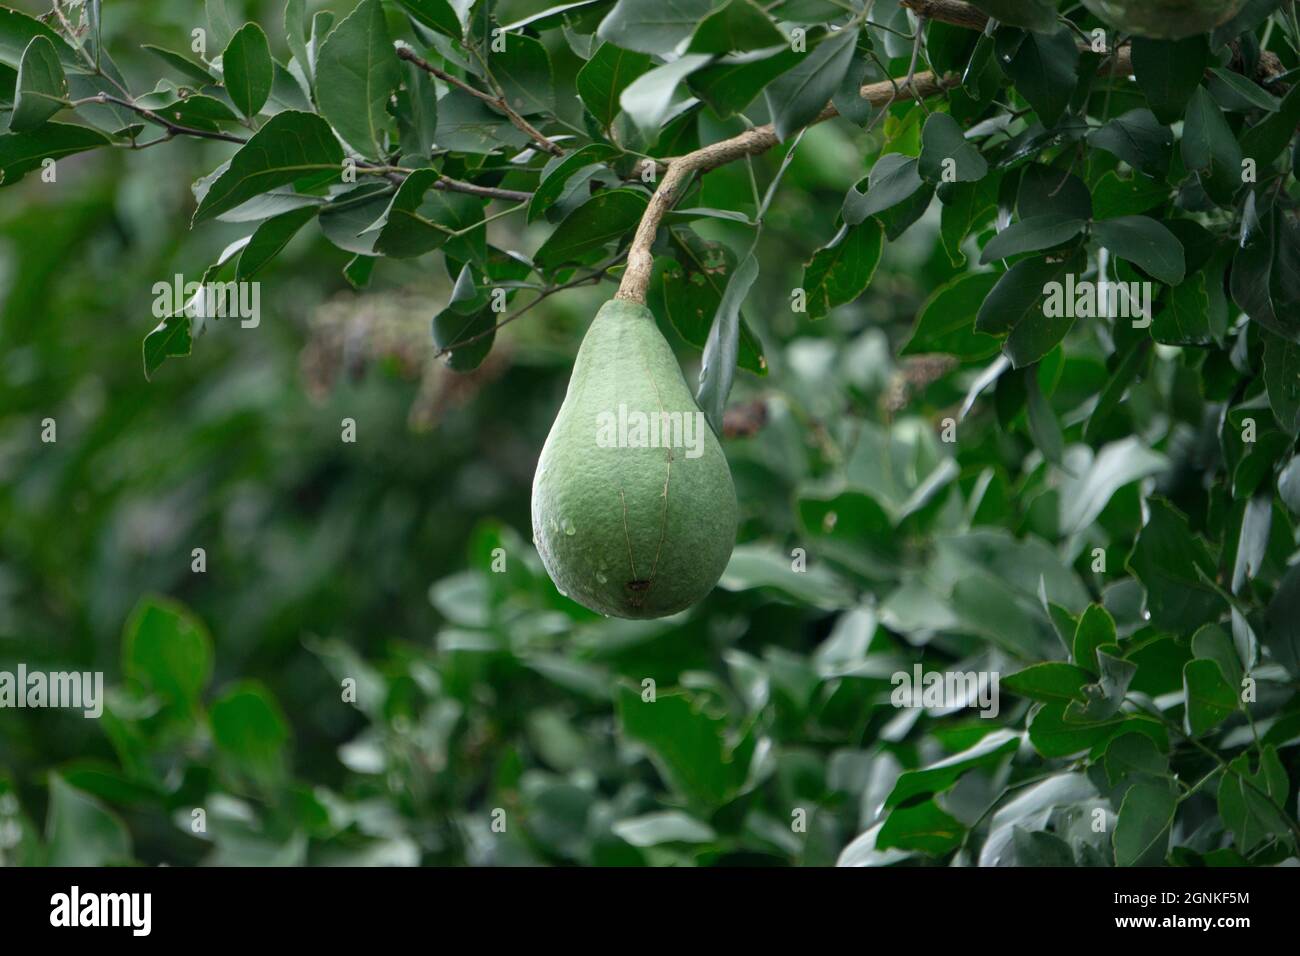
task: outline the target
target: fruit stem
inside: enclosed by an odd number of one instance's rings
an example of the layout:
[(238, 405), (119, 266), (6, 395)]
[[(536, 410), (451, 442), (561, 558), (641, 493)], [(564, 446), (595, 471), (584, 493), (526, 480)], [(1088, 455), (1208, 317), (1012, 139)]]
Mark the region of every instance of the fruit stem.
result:
[[(738, 159), (766, 151), (780, 142), (771, 124), (766, 124), (668, 161), (667, 168), (643, 214), (629, 249), (627, 265), (615, 298), (644, 304), (653, 266), (652, 244), (665, 215), (677, 201), (694, 174), (707, 172)], [(915, 74), (909, 89), (920, 97), (932, 96), (960, 83), (960, 78), (953, 73), (940, 78), (928, 71)], [(898, 98), (903, 89), (901, 81), (892, 79), (864, 85), (859, 94), (875, 106), (888, 107)], [(834, 104), (828, 104), (808, 125), (819, 123), (840, 115)]]

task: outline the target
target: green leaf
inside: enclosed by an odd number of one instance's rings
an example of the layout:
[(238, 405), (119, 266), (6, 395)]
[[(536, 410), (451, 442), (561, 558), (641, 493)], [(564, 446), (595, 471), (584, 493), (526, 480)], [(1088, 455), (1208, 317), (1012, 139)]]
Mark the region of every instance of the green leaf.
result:
[(1022, 368), (1039, 361), (1061, 342), (1075, 320), (1067, 314), (1048, 316), (1043, 306), (1055, 283), (1063, 283), (1067, 273), (1082, 273), (1083, 257), (1077, 252), (1065, 259), (1030, 258), (1018, 262), (1002, 275), (981, 307), (976, 320), (976, 329), (987, 334), (1010, 333), (1002, 349), (1016, 368)]
[(1207, 87), (1214, 98), (1224, 110), (1246, 112), (1254, 110), (1277, 111), (1281, 105), (1279, 99), (1271, 95), (1254, 82), (1238, 73), (1222, 68), (1213, 68)]
[(810, 318), (820, 318), (837, 306), (853, 301), (865, 291), (879, 262), (883, 246), (883, 230), (874, 220), (843, 228), (832, 243), (816, 251), (810, 261), (805, 265), (801, 285), (807, 295), (807, 311)]
[(356, 8), (333, 29), (320, 48), (315, 67), (317, 102), (321, 113), (344, 141), (360, 154), (372, 160), (379, 160), (384, 154), (388, 122), (387, 105), (390, 95), (401, 81), (401, 70), (388, 33), (380, 0), (363, 0)]
[(1293, 456), (1278, 476), (1277, 484), (1279, 496), (1288, 509), (1294, 514), (1300, 514), (1300, 454)]
[(41, 166), (45, 159), (57, 160), (65, 156), (109, 145), (111, 140), (98, 131), (87, 127), (48, 122), (29, 132), (12, 132), (0, 134), (0, 185), (9, 186), (17, 182), (28, 172)]
[(1251, 773), (1251, 754), (1244, 753), (1230, 763), (1220, 782), (1218, 794), (1219, 815), (1232, 834), (1239, 850), (1247, 855), (1271, 836), (1291, 840), (1291, 832), (1287, 819), (1278, 808), (1286, 806), (1290, 789), (1288, 775), (1273, 745), (1262, 747), (1258, 771)]
[(891, 153), (878, 158), (869, 175), (869, 187), (867, 193), (860, 193), (854, 188), (850, 190), (844, 201), (842, 216), (845, 223), (851, 226), (859, 224), (868, 217), (880, 213), (905, 201), (922, 187), (922, 180), (919, 174), (917, 160), (897, 153)]
[(1140, 733), (1126, 733), (1115, 736), (1107, 745), (1104, 757), (1107, 780), (1113, 787), (1132, 777), (1166, 777), (1168, 773), (1168, 757), (1160, 751), (1155, 742), (1149, 737)]
[(647, 204), (647, 199), (641, 191), (627, 188), (599, 192), (571, 213), (542, 244), (534, 258), (540, 268), (551, 271), (563, 265), (585, 261), (611, 243), (629, 236), (636, 226)]
[(562, 157), (557, 157), (548, 162), (541, 175), (541, 179), (529, 203), (528, 218), (530, 222), (539, 218), (563, 195), (566, 183), (581, 170), (605, 163), (618, 155), (617, 150), (607, 144), (590, 143)]
[(1195, 35), (1178, 41), (1152, 39), (1140, 36), (1134, 37), (1131, 44), (1133, 68), (1139, 86), (1145, 95), (1152, 112), (1162, 124), (1170, 124), (1183, 117), (1189, 99), (1199, 83), (1210, 58), (1210, 49), (1205, 35)]
[(332, 169), (341, 170), (343, 152), (328, 123), (314, 114), (295, 111), (282, 111), (267, 121), (231, 159), (225, 171), (210, 185), (194, 213), (194, 224), (217, 216), (260, 194), (313, 174)]
[(1099, 220), (1111, 218), (1125, 214), (1137, 214), (1154, 208), (1167, 200), (1170, 190), (1166, 183), (1138, 174), (1125, 178), (1112, 171), (1103, 175), (1092, 190), (1094, 217)]
[(1300, 677), (1300, 563), (1290, 565), (1278, 585), (1277, 589), (1266, 611), (1263, 639), (1271, 654), (1293, 677)]
[(190, 356), (192, 349), (192, 336), (191, 319), (182, 313), (163, 318), (159, 324), (145, 336), (142, 346), (144, 374), (147, 381), (168, 357), (181, 357)]
[(578, 93), (588, 110), (603, 128), (608, 128), (620, 111), (620, 98), (623, 91), (635, 80), (650, 70), (653, 63), (649, 55), (623, 49), (611, 43), (603, 43), (577, 74), (575, 83)]
[(1087, 220), (1093, 217), (1092, 201), (1086, 184), (1074, 174), (1035, 162), (1023, 168), (1016, 196), (1016, 207), (1022, 221), (1045, 215), (1056, 215)]
[(997, 273), (972, 273), (957, 277), (937, 289), (922, 306), (903, 354), (919, 354), (939, 352), (957, 355), (965, 361), (975, 361), (996, 354), (999, 349), (998, 339), (975, 330), (976, 316), (1000, 277)]
[(1116, 866), (1150, 866), (1162, 864), (1168, 851), (1170, 833), (1178, 801), (1170, 782), (1161, 780), (1139, 782), (1130, 788), (1121, 805), (1113, 837)]
[(1210, 195), (1222, 204), (1230, 199), (1241, 186), (1241, 170), (1242, 150), (1222, 112), (1202, 86), (1193, 91), (1187, 107), (1181, 143), (1181, 154), (1185, 168), (1200, 172), (1202, 183)]
[(1050, 127), (1056, 124), (1067, 108), (1073, 95), (1077, 81), (1076, 73), (1079, 56), (1073, 34), (1062, 26), (1052, 33), (1031, 33), (1024, 36), (1010, 61), (1003, 64), (1004, 70), (1014, 83), (1017, 90), (1037, 113), (1044, 126)]
[(259, 684), (249, 681), (235, 685), (212, 703), (209, 713), (213, 741), (221, 754), (230, 760), (238, 769), (263, 782), (269, 782), (280, 777), (284, 771), (285, 753), (289, 737), (289, 726), (273, 696)]
[(716, 0), (674, 0), (670, 4), (660, 0), (620, 0), (600, 23), (597, 33), (600, 39), (627, 50), (660, 55), (672, 52), (679, 43), (691, 35), (699, 23), (709, 15), (716, 5)]
[(692, 72), (709, 62), (709, 56), (702, 54), (688, 54), (666, 64), (652, 68), (628, 84), (621, 94), (619, 101), (623, 110), (646, 137), (651, 139), (656, 136), (664, 119), (668, 116), (673, 106), (679, 84)]
[(1148, 217), (1134, 215), (1105, 220), (1093, 224), (1093, 234), (1099, 243), (1118, 257), (1133, 263), (1158, 280), (1174, 286), (1181, 283), (1184, 276), (1184, 256), (1182, 244), (1166, 226)]
[(233, 0), (204, 0), (204, 4), (210, 37), (214, 48), (224, 49), (228, 44), (235, 33), (237, 22), (231, 8), (234, 4)]
[(722, 119), (746, 109), (772, 80), (801, 62), (806, 53), (797, 53), (787, 44), (774, 52), (762, 51), (749, 54), (740, 54), (717, 58), (715, 62), (692, 73), (688, 80), (692, 92), (714, 109)]
[(185, 714), (195, 714), (199, 709), (201, 695), (212, 675), (213, 665), (212, 640), (204, 624), (179, 602), (147, 596), (139, 602), (127, 622), (123, 636), (122, 659), (123, 673), (166, 703), (176, 706)]
[(1082, 689), (1093, 677), (1083, 668), (1063, 662), (1043, 662), (1002, 678), (1002, 687), (1017, 695), (1043, 701), (1086, 701)]
[(814, 564), (802, 571), (794, 571), (789, 555), (773, 546), (756, 544), (743, 544), (736, 547), (718, 586), (729, 591), (743, 591), (761, 588), (770, 588), (783, 593), (798, 602), (825, 609), (841, 609), (851, 606), (854, 602), (852, 590), (832, 571), (823, 564)]
[(931, 182), (969, 182), (981, 180), (987, 173), (988, 164), (977, 148), (966, 139), (959, 125), (948, 113), (933, 112), (927, 119), (922, 130), (922, 141), (918, 170), (921, 177)]
[(1029, 734), (1030, 742), (1040, 755), (1048, 758), (1067, 757), (1099, 746), (1122, 733), (1139, 732), (1165, 741), (1162, 749), (1169, 749), (1164, 727), (1152, 719), (1134, 716), (1130, 717), (1117, 713), (1101, 721), (1082, 723), (1066, 718), (1065, 711), (1070, 704), (1063, 702), (1050, 702), (1043, 705), (1030, 719)]
[(463, 31), (463, 24), (456, 11), (448, 0), (397, 0), (398, 5), (408, 13), (415, 21), (424, 26), (437, 31), (455, 40), (461, 40)]
[[(425, 197), (440, 177), (433, 169), (420, 169), (409, 175), (394, 194), (382, 218), (382, 225), (375, 240), (374, 248), (378, 253), (397, 258), (418, 256), (444, 245), (454, 228), (438, 221), (435, 208), (424, 208)], [(437, 203), (439, 194), (434, 194), (432, 202)]]
[(761, 7), (752, 0), (729, 0), (703, 19), (693, 33), (687, 52), (716, 54), (763, 49), (786, 44), (787, 39)]
[(846, 29), (832, 34), (806, 53), (798, 64), (771, 82), (765, 89), (765, 98), (778, 139), (783, 140), (815, 119), (835, 94), (853, 58), (857, 38), (855, 30)]
[(160, 59), (185, 78), (201, 86), (210, 85), (214, 79), (211, 72), (203, 65), (179, 53), (151, 44), (141, 44), (142, 48)]
[(1218, 664), (1211, 660), (1191, 660), (1184, 666), (1185, 720), (1186, 730), (1193, 735), (1201, 735), (1219, 724), (1237, 711), (1237, 697), (1233, 687), (1226, 682)]
[(1090, 146), (1110, 152), (1136, 169), (1162, 177), (1169, 164), (1174, 136), (1167, 126), (1161, 124), (1150, 110), (1137, 108), (1109, 121), (1088, 134), (1087, 141)]
[(25, 52), (34, 38), (43, 37), (51, 43), (63, 68), (69, 72), (86, 72), (86, 64), (78, 56), (75, 50), (54, 30), (25, 13), (5, 7), (0, 7), (0, 64), (18, 70)]
[(876, 847), (880, 850), (894, 848), (919, 851), (934, 856), (939, 856), (949, 852), (960, 844), (965, 828), (960, 822), (941, 808), (931, 799), (920, 803), (893, 807), (876, 837)]
[(503, 50), (490, 53), (490, 62), (493, 75), (499, 84), (507, 102), (517, 113), (524, 116), (553, 111), (555, 106), (555, 90), (553, 85), (550, 56), (540, 41), (523, 34), (507, 34)]
[(71, 785), (59, 774), (53, 772), (48, 776), (50, 797), (45, 832), (49, 865), (57, 867), (79, 866), (86, 867), (99, 867), (111, 864), (125, 864), (131, 860), (131, 840), (126, 826), (97, 800)]
[(30, 42), (24, 52), (19, 66), (9, 127), (12, 132), (25, 132), (37, 128), (65, 106), (68, 95), (68, 83), (53, 43), (43, 35), (36, 35)]
[(1050, 33), (1057, 29), (1056, 9), (1052, 0), (972, 0), (972, 5), (1002, 23), (1030, 30)]
[(695, 818), (679, 811), (660, 811), (618, 821), (611, 828), (614, 834), (635, 847), (651, 847), (674, 843), (709, 843), (716, 839), (716, 833), (712, 828)]
[(1084, 688), (1086, 703), (1082, 704), (1071, 702), (1066, 705), (1064, 720), (1068, 723), (1089, 723), (1108, 720), (1119, 712), (1137, 669), (1137, 664), (1099, 647), (1095, 653), (1097, 664), (1098, 680)]
[(1025, 368), (1024, 373), (1028, 379), (1026, 383), (1027, 422), (1032, 440), (1045, 459), (1059, 466), (1063, 465), (1064, 437), (1051, 406), (1043, 392), (1040, 376), (1040, 366), (1036, 364), (1030, 367)]
[(372, 256), (379, 232), (369, 229), (387, 211), (394, 188), (384, 183), (368, 182), (339, 193), (319, 210), (319, 224), (322, 232), (329, 241), (341, 249), (363, 256)]
[(639, 691), (620, 685), (617, 696), (617, 712), (622, 736), (646, 748), (652, 763), (671, 787), (694, 805), (707, 808), (722, 806), (740, 786), (747, 768), (744, 762), (735, 760), (725, 742), (726, 724), (722, 719), (712, 716), (686, 691), (660, 691), (652, 701), (643, 700)]
[(950, 261), (955, 268), (966, 265), (966, 255), (961, 250), (962, 244), (973, 228), (982, 224), (997, 210), (997, 197), (998, 181), (997, 177), (986, 177), (975, 183), (950, 183), (939, 186), (938, 193), (942, 203), (940, 234), (942, 243)]
[(1069, 867), (1077, 865), (1069, 845), (1061, 838), (1045, 831), (1029, 831), (1017, 825), (1012, 825), (1012, 843), (1015, 853), (1016, 865), (1028, 867)]
[(253, 233), (248, 244), (241, 253), (236, 269), (236, 280), (241, 281), (252, 278), (272, 260), (304, 225), (316, 217), (319, 208), (314, 205), (310, 205), (284, 212), (261, 223)]
[[(657, 258), (649, 292), (649, 303), (656, 314), (665, 317), (686, 342), (698, 349), (703, 349), (708, 341), (714, 318), (729, 280), (736, 267), (735, 256), (727, 246), (719, 242), (705, 241), (689, 229), (675, 228), (670, 233), (673, 259)], [(760, 375), (766, 374), (767, 368), (761, 344), (749, 326), (741, 320), (738, 362), (739, 366)]]
[(1163, 344), (1186, 346), (1209, 344), (1215, 338), (1210, 323), (1210, 303), (1204, 272), (1198, 272), (1171, 290), (1165, 308), (1154, 317), (1151, 327), (1152, 338)]
[(1270, 405), (1278, 422), (1288, 434), (1295, 435), (1300, 431), (1300, 343), (1286, 339), (1265, 330), (1260, 334), (1263, 341), (1263, 376)]
[(460, 271), (447, 306), (432, 319), (432, 337), (437, 350), (450, 350), (445, 357), (446, 364), (453, 370), (463, 372), (477, 368), (490, 351), (495, 337), (496, 316), (488, 307), (488, 294), (477, 287), (472, 268), (467, 263)]
[(1290, 142), (1300, 121), (1300, 86), (1292, 88), (1281, 102), (1277, 110), (1243, 132), (1240, 140), (1244, 156), (1252, 158), (1262, 167), (1272, 163)]
[(1175, 632), (1191, 632), (1221, 612), (1223, 600), (1202, 581), (1215, 579), (1214, 563), (1202, 540), (1192, 534), (1184, 517), (1160, 497), (1148, 501), (1149, 518), (1139, 535), (1127, 565), (1143, 583), (1147, 592), (1147, 608), (1152, 626)]
[(529, 143), (529, 138), (500, 114), (495, 112), (480, 99), (453, 88), (437, 101), (437, 118), (436, 141), (440, 148), (454, 152), (486, 154), (502, 149), (518, 149)]
[(1099, 669), (1097, 652), (1099, 648), (1117, 644), (1117, 632), (1116, 625), (1111, 615), (1101, 604), (1090, 604), (1080, 617), (1071, 644), (1072, 656), (1077, 664), (1095, 675), (1099, 675)]
[[(1131, 384), (1135, 381), (1145, 364), (1150, 350), (1150, 343), (1139, 339), (1133, 341), (1118, 362), (1101, 392), (1084, 428), (1084, 441), (1091, 443), (1095, 441), (1111, 415), (1120, 405)], [(1064, 530), (1079, 530), (1071, 525)]]
[(734, 272), (730, 275), (712, 323), (703, 354), (696, 400), (717, 435), (722, 437), (724, 411), (734, 378), (739, 346), (739, 331), (741, 307), (760, 270), (752, 246)]
[(1084, 220), (1054, 213), (1050, 213), (1021, 220), (1011, 224), (993, 237), (983, 249), (980, 262), (984, 264), (1025, 252), (1039, 251), (1054, 248), (1070, 241), (1081, 233), (1085, 224)]
[(269, 97), (274, 77), (274, 70), (267, 37), (258, 24), (245, 23), (232, 37), (222, 56), (222, 67), (226, 89), (232, 101), (245, 117), (252, 118), (259, 113)]
[(432, 80), (425, 72), (413, 63), (406, 63), (405, 90), (399, 93), (398, 115), (400, 134), (400, 146), (403, 154), (412, 154), (424, 158), (431, 156), (436, 144), (438, 117), (436, 90)]
[(991, 732), (981, 738), (974, 746), (921, 769), (906, 771), (900, 775), (884, 804), (885, 808), (895, 807), (903, 803), (911, 802), (919, 795), (931, 795), (944, 792), (952, 787), (960, 777), (971, 770), (994, 767), (1019, 748), (1020, 734), (1006, 729)]

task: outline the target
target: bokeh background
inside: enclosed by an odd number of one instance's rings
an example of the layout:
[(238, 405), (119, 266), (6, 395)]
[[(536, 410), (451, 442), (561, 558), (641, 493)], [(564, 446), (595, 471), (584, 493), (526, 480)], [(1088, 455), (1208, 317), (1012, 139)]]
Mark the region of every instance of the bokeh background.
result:
[[(463, 377), (434, 362), (428, 324), (452, 286), (440, 257), (381, 262), (368, 289), (356, 292), (341, 275), (351, 256), (306, 229), (262, 277), (260, 327), (221, 324), (146, 381), (140, 341), (153, 326), (153, 285), (179, 273), (192, 280), (247, 228), (227, 223), (190, 232), (191, 184), (231, 152), (221, 144), (177, 141), (145, 151), (107, 150), (60, 161), (55, 184), (32, 177), (0, 193), (0, 669), (103, 670), (113, 698), (101, 721), (57, 709), (0, 711), (0, 786), (5, 862), (640, 862), (650, 854), (611, 835), (610, 821), (657, 808), (655, 771), (618, 753), (610, 695), (619, 674), (732, 698), (727, 662), (774, 660), (797, 698), (815, 690), (806, 661), (853, 595), (813, 561), (811, 606), (760, 591), (720, 591), (699, 611), (671, 621), (633, 624), (596, 618), (554, 592), (529, 544), (528, 500), (533, 469), (588, 319), (614, 286), (575, 289), (550, 298), (504, 332), (485, 366)], [(756, 578), (800, 541), (793, 491), (844, 455), (845, 414), (876, 418), (895, 370), (889, 358), (925, 294), (948, 270), (930, 227), (890, 247), (867, 298), (814, 325), (789, 312), (789, 296), (811, 251), (829, 238), (842, 195), (863, 174), (853, 130), (828, 124), (807, 134), (770, 214), (759, 252), (766, 266), (745, 317), (765, 343), (769, 375), (740, 374), (728, 446)], [(191, 713), (167, 713), (140, 686), (123, 644), (134, 610), (210, 634), (212, 674)], [(140, 44), (181, 45), (203, 13), (193, 2), (115, 2), (104, 39), (137, 91), (157, 73)], [(818, 840), (790, 832), (750, 848), (781, 861), (831, 862), (857, 822), (849, 813)], [(200, 710), (246, 699), (258, 740), (221, 748)], [(751, 195), (748, 174), (740, 167), (711, 174), (706, 188), (718, 206)], [(535, 249), (548, 228), (523, 233), (518, 217), (494, 223), (500, 244)], [(810, 729), (792, 727), (793, 758), (824, 762)], [(493, 835), (490, 811), (498, 806), (528, 821)], [(693, 382), (700, 355), (665, 326)], [(504, 546), (510, 573), (488, 576), (489, 553)], [(340, 702), (343, 677), (362, 682), (358, 706)], [(208, 834), (191, 833), (191, 807), (206, 806)], [(249, 3), (248, 15), (275, 24), (279, 9)], [(740, 841), (705, 842), (715, 856), (741, 852)], [(342, 418), (356, 419), (357, 442), (341, 442)], [(193, 572), (193, 548), (206, 549), (206, 572)], [(44, 419), (55, 419), (57, 441), (41, 442)], [(702, 225), (698, 231), (725, 241), (727, 228)]]
[[(806, 260), (833, 237), (842, 200), (883, 147), (915, 154), (922, 113), (906, 103), (869, 133), (839, 120), (809, 130), (785, 173), (756, 249), (763, 266), (744, 313), (765, 348), (766, 375), (738, 372), (724, 436), (743, 516), (735, 556), (718, 589), (701, 605), (670, 620), (605, 620), (559, 595), (529, 543), (529, 491), (534, 467), (587, 323), (614, 284), (554, 294), (502, 332), (481, 368), (459, 375), (434, 360), (429, 324), (453, 286), (440, 255), (379, 262), (367, 289), (355, 290), (342, 274), (352, 255), (329, 244), (313, 222), (261, 276), (261, 325), (215, 322), (188, 356), (143, 375), (141, 341), (154, 326), (154, 283), (197, 278), (249, 225), (213, 222), (191, 233), (192, 183), (231, 154), (229, 145), (179, 140), (142, 151), (106, 149), (61, 160), (53, 184), (32, 175), (0, 191), (0, 670), (104, 671), (110, 694), (101, 720), (59, 710), (0, 710), (0, 862), (12, 864), (742, 864), (1111, 862), (1111, 834), (1089, 826), (1106, 772), (1086, 776), (1065, 750), (1041, 758), (1021, 737), (1030, 701), (1005, 694), (996, 721), (959, 709), (895, 709), (890, 676), (913, 667), (1010, 673), (1029, 661), (1062, 657), (1080, 611), (1102, 603), (1127, 649), (1151, 640), (1134, 692), (1157, 695), (1180, 688), (1189, 636), (1150, 633), (1140, 583), (1122, 572), (1153, 485), (1214, 541), (1231, 538), (1234, 518), (1211, 506), (1205, 473), (1216, 466), (1218, 405), (1201, 392), (1199, 360), (1163, 347), (1114, 412), (1081, 444), (1093, 398), (1108, 381), (1106, 333), (1085, 322), (1038, 366), (1038, 380), (1063, 433), (1069, 470), (1048, 468), (1029, 433), (1023, 378), (1009, 376), (963, 412), (963, 400), (999, 348), (969, 332), (981, 288), (949, 284), (974, 266), (940, 241), (939, 203), (886, 249), (866, 294), (816, 321), (789, 308)], [(159, 74), (141, 43), (182, 49), (204, 14), (196, 0), (115, 0), (104, 39), (137, 93)], [(894, 843), (877, 847), (883, 803), (902, 773), (992, 740), (943, 797), (897, 808)], [(695, 205), (753, 213), (753, 188), (776, 175), (781, 154), (710, 172)], [(1185, 802), (1178, 838), (1191, 855), (1223, 849), (1229, 839), (1209, 797)], [(490, 224), (494, 245), (534, 252), (550, 228), (509, 215)], [(1284, 749), (1300, 739), (1291, 687), (1266, 692), (1283, 713), (1266, 738)], [(1275, 520), (1261, 579), (1279, 578), (1296, 545), (1289, 524)], [(732, 222), (697, 219), (696, 231), (743, 254), (752, 233)], [(559, 89), (582, 63), (548, 34)], [(244, 3), (243, 14), (269, 27), (282, 22), (280, 4)], [(1007, 788), (1042, 782), (1032, 799), (989, 813)], [(663, 324), (693, 384), (701, 355)], [(1078, 173), (1092, 184), (1118, 161), (1094, 151)], [(701, 113), (701, 142), (738, 131)], [(502, 23), (548, 5), (502, 0)], [(957, 444), (940, 439), (943, 420), (965, 414)], [(649, 680), (659, 693), (651, 721), (637, 704)], [(1185, 753), (1179, 773), (1198, 781), (1208, 771)], [(905, 351), (919, 314), (936, 301), (922, 335)], [(1094, 572), (1093, 547), (1105, 552), (1111, 575)], [(342, 420), (356, 421), (356, 442), (342, 441)], [(1117, 449), (1103, 465), (1088, 446)], [(906, 68), (906, 44), (887, 54)]]

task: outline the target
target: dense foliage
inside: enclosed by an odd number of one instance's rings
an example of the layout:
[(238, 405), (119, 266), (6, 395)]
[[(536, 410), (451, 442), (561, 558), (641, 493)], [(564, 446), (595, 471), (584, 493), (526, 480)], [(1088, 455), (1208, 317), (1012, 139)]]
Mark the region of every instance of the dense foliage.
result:
[[(111, 690), (101, 719), (53, 710), (0, 709), (0, 860), (20, 863), (1211, 864), (1296, 862), (1300, 784), (1300, 223), (1297, 218), (1300, 23), (1293, 0), (1248, 0), (1212, 31), (1173, 41), (1127, 35), (1067, 0), (581, 0), (552, 8), (526, 0), (374, 0), (316, 5), (174, 0), (132, 12), (62, 0), (49, 10), (0, 10), (0, 669), (106, 670)], [(742, 510), (740, 540), (719, 588), (702, 605), (669, 620), (632, 622), (595, 616), (555, 591), (527, 538), (531, 472), (587, 319), (614, 290), (635, 231), (674, 166), (691, 175), (658, 229), (647, 302), (699, 382), (699, 401), (723, 435)], [(177, 272), (193, 282), (260, 282), (261, 321), (151, 309)], [(897, 707), (895, 684), (913, 671), (1001, 675), (1000, 698)], [(1107, 281), (1139, 293), (1104, 302)]]

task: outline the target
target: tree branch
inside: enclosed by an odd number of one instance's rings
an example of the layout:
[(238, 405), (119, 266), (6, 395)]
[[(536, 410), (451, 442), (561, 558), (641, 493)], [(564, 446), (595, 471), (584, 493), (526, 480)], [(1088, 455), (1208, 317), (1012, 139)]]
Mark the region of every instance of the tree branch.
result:
[(111, 103), (131, 111), (163, 127), (170, 136), (181, 135), (212, 139), (244, 145), (247, 140), (239, 136), (218, 131), (211, 131), (187, 127), (173, 122), (153, 110), (140, 106), (133, 101), (118, 97), (103, 91), (93, 96), (73, 103), (73, 107), (88, 102), (96, 102), (102, 104)]
[[(242, 145), (248, 142), (246, 138), (225, 132), (204, 130), (180, 125), (153, 110), (143, 107), (132, 101), (102, 92), (71, 104), (75, 106), (89, 102), (105, 104), (111, 103), (134, 112), (164, 128), (169, 137), (180, 135), (217, 140)], [(433, 184), (434, 189), (462, 193), (488, 199), (497, 199), (515, 202), (525, 202), (533, 198), (530, 192), (483, 186), (441, 175)], [(406, 174), (394, 171), (387, 167), (358, 161), (357, 168), (362, 171), (382, 176), (399, 185), (406, 178)]]
[[(653, 257), (650, 250), (662, 219), (678, 199), (693, 175), (711, 170), (740, 158), (758, 154), (776, 146), (779, 140), (771, 124), (766, 124), (668, 161), (667, 170), (643, 214), (629, 249), (627, 263), (616, 298), (644, 303), (653, 265)], [(943, 91), (960, 81), (955, 75), (938, 78), (929, 71), (915, 74), (909, 90), (919, 97), (928, 97)], [(901, 86), (893, 79), (862, 86), (860, 95), (876, 106), (887, 107), (898, 97)], [(840, 115), (833, 104), (828, 104), (809, 126)]]
[(546, 137), (522, 116), (509, 105), (504, 95), (499, 96), (484, 92), (446, 71), (430, 63), (421, 57), (409, 46), (401, 45), (396, 49), (398, 57), (409, 62), (428, 73), (502, 111), (513, 125), (527, 135), (538, 147), (554, 156), (564, 155), (564, 149)]
[(989, 18), (985, 13), (973, 5), (962, 0), (900, 0), (900, 4), (909, 9), (920, 17), (970, 29), (980, 31), (984, 30)]

